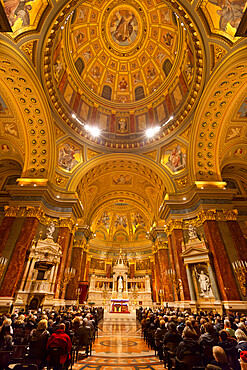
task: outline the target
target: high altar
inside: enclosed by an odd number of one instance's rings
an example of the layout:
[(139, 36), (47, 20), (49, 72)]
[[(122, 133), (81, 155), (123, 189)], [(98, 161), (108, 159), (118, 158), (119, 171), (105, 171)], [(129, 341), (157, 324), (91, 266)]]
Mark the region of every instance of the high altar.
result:
[(94, 302), (96, 306), (104, 306), (110, 313), (128, 313), (137, 307), (142, 306), (147, 307), (152, 305), (151, 291), (150, 278), (147, 274), (143, 277), (139, 277), (129, 278), (129, 269), (127, 261), (123, 261), (122, 252), (120, 248), (119, 258), (114, 266), (112, 270), (112, 275), (110, 278), (99, 276), (97, 276), (93, 273), (91, 277), (88, 298), (88, 302)]

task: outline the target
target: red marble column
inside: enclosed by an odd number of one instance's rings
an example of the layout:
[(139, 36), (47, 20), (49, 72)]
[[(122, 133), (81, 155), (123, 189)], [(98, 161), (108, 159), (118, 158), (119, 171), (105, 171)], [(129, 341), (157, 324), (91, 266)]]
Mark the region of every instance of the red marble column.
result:
[(109, 278), (111, 277), (112, 261), (106, 261), (106, 277)]
[(66, 292), (66, 299), (69, 300), (76, 300), (77, 298), (78, 280), (79, 282), (81, 264), (83, 256), (83, 250), (81, 246), (74, 246), (73, 251), (72, 259), (71, 263), (71, 267), (75, 269), (76, 270), (75, 277), (69, 281)]
[(0, 296), (5, 297), (10, 297), (14, 296), (14, 294), (18, 286), (19, 281), (22, 275), (25, 263), (26, 253), (36, 233), (37, 228), (40, 221), (35, 217), (27, 217), (25, 221), (17, 241), (13, 252), (11, 258), (2, 286), (0, 292)]
[(155, 273), (155, 277), (156, 287), (155, 285), (156, 291), (156, 301), (158, 301), (158, 292), (161, 288), (160, 277), (160, 271), (159, 264), (158, 255), (157, 251), (154, 255), (154, 261), (155, 265), (154, 269)]
[(231, 234), (235, 248), (238, 254), (239, 258), (239, 260), (247, 260), (246, 251), (247, 253), (247, 243), (245, 238), (244, 237), (241, 229), (238, 222), (236, 221), (227, 221), (227, 225)]
[(217, 279), (218, 285), (220, 292), (223, 301), (240, 300), (240, 296), (238, 290), (232, 271), (231, 267), (225, 247), (222, 239), (221, 234), (216, 221), (212, 220), (208, 220), (203, 223), (204, 229), (209, 248), (212, 253), (214, 266)]
[[(64, 271), (67, 268), (73, 267), (72, 265), (71, 267), (72, 257), (73, 241), (74, 237), (74, 233), (72, 231), (70, 234), (70, 239), (68, 248), (67, 252), (67, 256)], [(66, 288), (67, 288), (66, 285), (63, 289), (63, 291), (61, 293), (61, 299), (63, 299), (65, 298)]]
[[(68, 226), (66, 227), (64, 226), (60, 226), (58, 236), (59, 243), (61, 246), (62, 251), (62, 255), (58, 269), (58, 271), (55, 284), (55, 299), (59, 299), (60, 297), (60, 293), (61, 283), (63, 276), (67, 260), (67, 256), (71, 235), (70, 230)], [(64, 219), (63, 221), (62, 225), (64, 224)]]
[(5, 246), (9, 236), (10, 232), (12, 228), (13, 223), (19, 210), (19, 207), (15, 207), (5, 206), (4, 208), (5, 212), (5, 216), (1, 224), (0, 229), (0, 255), (3, 253)]
[(173, 253), (175, 267), (178, 279), (181, 279), (183, 289), (180, 289), (180, 296), (182, 301), (185, 300), (191, 300), (190, 295), (187, 277), (186, 268), (183, 261), (181, 257), (182, 249), (183, 233), (182, 229), (173, 229), (172, 231), (171, 238), (173, 250), (174, 254)]
[(86, 268), (84, 281), (89, 282), (89, 273), (91, 258), (87, 258), (86, 264)]
[(168, 255), (168, 250), (166, 249), (160, 249), (158, 252), (159, 259), (162, 272), (161, 271), (162, 279), (162, 288), (164, 291), (164, 296), (166, 301), (171, 302), (173, 301), (173, 296), (172, 285), (170, 280), (167, 276), (166, 271), (168, 269), (170, 269)]
[(84, 281), (85, 272), (86, 268), (87, 252), (84, 250), (83, 252), (81, 265), (80, 278), (79, 280), (82, 281)]
[(151, 276), (152, 292), (152, 297), (154, 302), (156, 302), (156, 290), (155, 275), (155, 270), (154, 263), (151, 259)]
[[(172, 239), (171, 235), (168, 235), (168, 250), (170, 261), (170, 269), (174, 270), (175, 272), (174, 256), (173, 252)], [(172, 298), (173, 297), (172, 301), (174, 301), (174, 295), (175, 293), (175, 299), (178, 299), (177, 294), (175, 287), (174, 288), (174, 294), (173, 295), (173, 290), (172, 281), (169, 279), (170, 280), (169, 283), (172, 294)]]
[(130, 262), (130, 279), (133, 279), (135, 275), (135, 263), (134, 262)]

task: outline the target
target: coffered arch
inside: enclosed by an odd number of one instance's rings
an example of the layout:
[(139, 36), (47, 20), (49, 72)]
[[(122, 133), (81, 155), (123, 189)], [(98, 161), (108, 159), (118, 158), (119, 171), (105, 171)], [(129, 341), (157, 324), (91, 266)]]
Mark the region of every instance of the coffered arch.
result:
[(202, 96), (195, 115), (193, 123), (194, 127), (191, 138), (189, 151), (192, 174), (192, 179), (197, 180), (216, 181), (221, 179), (219, 154), (222, 147), (221, 142), (221, 136), (226, 130), (226, 126), (233, 116), (235, 112), (239, 99), (247, 92), (247, 75), (246, 71), (247, 67), (247, 50), (245, 46), (234, 53), (216, 70)]
[[(1, 46), (0, 79), (10, 105), (13, 106), (16, 112), (16, 119), (15, 123), (18, 127), (23, 142), (21, 146), (25, 149), (25, 159), (23, 168), (22, 177), (31, 178), (49, 178), (55, 165), (54, 161), (55, 155), (55, 145), (51, 114), (41, 86), (33, 70), (25, 63), (21, 54), (8, 43), (3, 42)], [(17, 141), (16, 133), (12, 138)]]

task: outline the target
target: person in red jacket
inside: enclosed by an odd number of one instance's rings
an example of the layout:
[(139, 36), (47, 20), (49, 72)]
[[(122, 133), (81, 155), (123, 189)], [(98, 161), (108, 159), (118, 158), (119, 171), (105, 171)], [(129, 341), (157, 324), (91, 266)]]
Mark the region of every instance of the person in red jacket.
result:
[(52, 362), (53, 358), (50, 354), (52, 348), (59, 348), (61, 349), (60, 356), (60, 363), (58, 366), (54, 366), (54, 370), (57, 369), (57, 370), (61, 369), (63, 364), (69, 359), (71, 358), (70, 351), (71, 353), (72, 345), (71, 340), (69, 336), (65, 333), (65, 324), (61, 323), (58, 329), (52, 334), (48, 340), (47, 344), (46, 349), (48, 353), (47, 360), (48, 362)]

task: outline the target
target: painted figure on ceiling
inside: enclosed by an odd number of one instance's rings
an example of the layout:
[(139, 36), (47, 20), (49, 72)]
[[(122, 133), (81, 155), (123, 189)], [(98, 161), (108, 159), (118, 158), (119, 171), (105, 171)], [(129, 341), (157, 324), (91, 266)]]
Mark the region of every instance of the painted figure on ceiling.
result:
[(123, 42), (127, 40), (131, 43), (130, 37), (133, 31), (133, 27), (132, 23), (134, 15), (130, 12), (127, 10), (125, 11), (121, 11), (121, 15), (119, 11), (114, 15), (117, 19), (115, 25), (116, 23), (116, 28), (114, 34), (113, 32), (113, 36), (120, 42)]
[(241, 20), (243, 13), (246, 1), (247, 0), (238, 0), (234, 1), (224, 0), (209, 0), (210, 3), (217, 5), (222, 9), (217, 9), (217, 13), (220, 17), (219, 25), (220, 29), (226, 31), (228, 23), (234, 28), (237, 28)]

